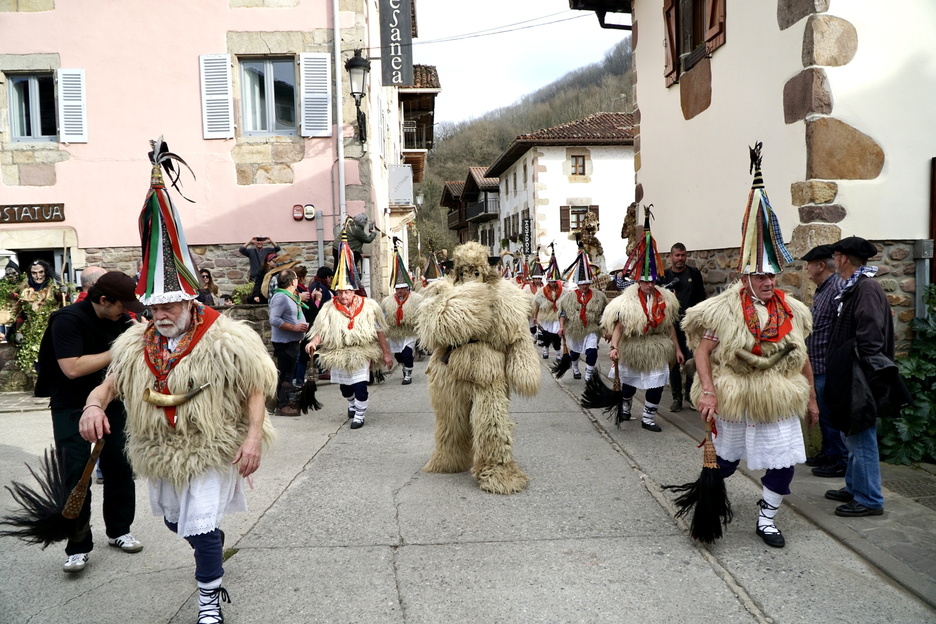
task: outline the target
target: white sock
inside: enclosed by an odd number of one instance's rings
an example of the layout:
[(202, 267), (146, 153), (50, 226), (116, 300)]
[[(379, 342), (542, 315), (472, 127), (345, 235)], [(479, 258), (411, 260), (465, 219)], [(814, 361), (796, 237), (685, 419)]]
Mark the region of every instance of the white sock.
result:
[(763, 486), (762, 497), (767, 506), (761, 506), (758, 516), (758, 527), (764, 529), (771, 526), (773, 530), (764, 531), (768, 533), (779, 532), (775, 525), (775, 519), (783, 500), (783, 495), (774, 492)]
[(586, 380), (588, 380), (592, 377), (595, 367), (591, 365), (586, 364), (586, 369), (585, 376)]
[(643, 422), (645, 422), (652, 425), (655, 421), (655, 416), (657, 412), (658, 404), (645, 403), (642, 418)]
[(367, 409), (368, 404), (367, 400), (362, 401), (354, 399), (354, 404), (355, 414), (353, 420), (359, 422), (364, 421), (365, 417), (365, 413)]
[(571, 366), (574, 373), (578, 373), (580, 372), (578, 359), (572, 362)]

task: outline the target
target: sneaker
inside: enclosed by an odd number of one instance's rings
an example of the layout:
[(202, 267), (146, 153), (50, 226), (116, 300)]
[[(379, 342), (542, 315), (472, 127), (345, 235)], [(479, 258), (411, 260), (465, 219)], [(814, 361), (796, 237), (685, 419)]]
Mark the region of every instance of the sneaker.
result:
[(813, 467), (811, 471), (814, 476), (826, 478), (837, 478), (844, 477), (846, 473), (846, 465), (835, 465), (829, 464), (829, 465)]
[(134, 553), (141, 551), (143, 549), (143, 545), (137, 539), (133, 537), (131, 533), (128, 533), (116, 538), (108, 538), (108, 545), (119, 548), (125, 552)]
[(280, 408), (275, 409), (274, 415), (283, 416), (299, 416), (300, 412), (295, 408), (288, 405)]
[(542, 357), (544, 359), (549, 359), (549, 354), (548, 349), (543, 352)]
[(883, 508), (869, 508), (861, 504), (854, 500), (851, 501), (837, 507), (834, 512), (836, 516), (845, 517), (860, 517), (878, 515), (883, 515)]
[(63, 567), (64, 572), (69, 573), (79, 573), (84, 570), (89, 557), (88, 553), (78, 553), (80, 554), (69, 555)]
[(670, 412), (677, 412), (681, 411), (683, 406), (683, 402), (681, 398), (674, 398), (670, 406)]

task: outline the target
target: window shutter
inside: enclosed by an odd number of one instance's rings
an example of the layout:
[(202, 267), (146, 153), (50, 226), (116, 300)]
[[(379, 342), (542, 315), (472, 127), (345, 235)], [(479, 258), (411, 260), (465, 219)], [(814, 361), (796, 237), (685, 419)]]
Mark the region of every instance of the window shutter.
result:
[(231, 59), (230, 55), (225, 54), (199, 55), (202, 108), (203, 139), (226, 139), (234, 137), (234, 126)]
[(599, 210), (599, 206), (597, 205), (590, 205), (588, 208), (589, 212), (593, 213), (596, 220), (600, 220)]
[(724, 44), (726, 40), (725, 29), (726, 0), (705, 0), (705, 32), (706, 50), (709, 54), (715, 49)]
[(300, 57), (301, 128), (300, 133), (302, 137), (329, 137), (332, 133), (330, 65), (331, 55), (327, 53), (302, 53)]
[(570, 232), (570, 211), (571, 207), (567, 205), (563, 206), (560, 206), (560, 232)]
[(88, 143), (86, 99), (85, 70), (81, 69), (57, 69), (56, 94), (56, 100), (59, 128), (59, 141), (63, 143)]
[(664, 0), (663, 10), (664, 18), (665, 37), (664, 42), (664, 75), (667, 87), (673, 84), (678, 80), (678, 56), (679, 58), (678, 39), (677, 0)]

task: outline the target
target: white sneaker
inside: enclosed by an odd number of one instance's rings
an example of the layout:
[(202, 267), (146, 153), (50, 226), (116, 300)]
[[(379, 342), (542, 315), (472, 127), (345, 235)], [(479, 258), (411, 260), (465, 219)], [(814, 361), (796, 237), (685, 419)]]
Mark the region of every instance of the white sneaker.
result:
[(141, 551), (143, 549), (143, 545), (133, 537), (131, 533), (126, 534), (116, 538), (108, 538), (108, 544), (111, 546), (118, 547), (125, 552), (134, 553)]
[(88, 553), (78, 553), (80, 554), (69, 555), (63, 567), (64, 572), (69, 573), (78, 573), (84, 570), (89, 557)]

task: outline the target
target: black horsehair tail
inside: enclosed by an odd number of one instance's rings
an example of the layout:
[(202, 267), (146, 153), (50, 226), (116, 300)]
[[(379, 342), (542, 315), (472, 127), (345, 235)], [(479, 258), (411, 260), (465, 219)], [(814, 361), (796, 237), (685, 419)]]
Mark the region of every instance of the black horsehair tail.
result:
[(749, 146), (750, 158), (750, 168), (749, 173), (753, 174), (754, 171), (760, 169), (762, 164), (762, 142), (756, 142), (753, 148)]

